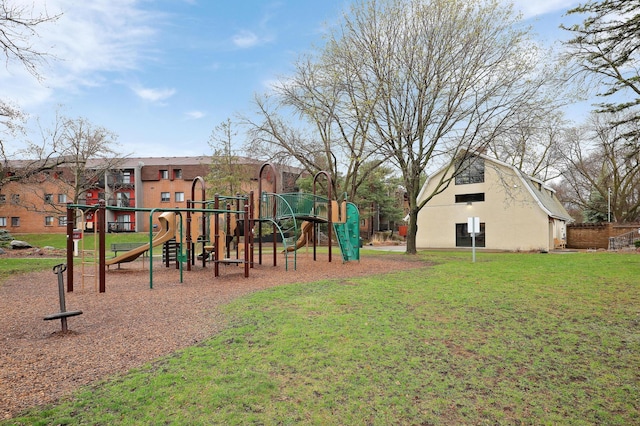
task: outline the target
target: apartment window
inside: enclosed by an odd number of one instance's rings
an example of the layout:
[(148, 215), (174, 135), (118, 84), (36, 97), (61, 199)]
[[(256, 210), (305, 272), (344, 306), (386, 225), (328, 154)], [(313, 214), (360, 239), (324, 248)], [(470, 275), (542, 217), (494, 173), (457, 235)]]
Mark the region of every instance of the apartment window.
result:
[(7, 225), (7, 217), (0, 217), (0, 227), (6, 227)]
[(161, 202), (169, 202), (170, 200), (170, 193), (168, 192), (161, 192)]
[(66, 194), (58, 194), (57, 199), (58, 197), (58, 203), (67, 203), (67, 198)]
[(5, 204), (6, 202), (6, 195), (4, 194), (0, 194), (0, 204)]
[(173, 170), (174, 174), (174, 179), (182, 179), (183, 174), (182, 173), (182, 169), (175, 169)]
[(175, 192), (175, 202), (184, 202), (184, 192)]
[(20, 217), (11, 217), (11, 226), (14, 227), (19, 227), (20, 225)]
[(130, 207), (130, 204), (129, 193), (125, 193), (120, 192), (116, 193), (117, 206), (120, 207)]
[(471, 194), (459, 194), (455, 195), (455, 203), (459, 203), (485, 202), (485, 194), (483, 193), (473, 193)]
[(457, 163), (456, 170), (455, 184), (458, 185), (478, 183), (484, 182), (484, 159), (477, 157), (468, 157)]
[(129, 171), (124, 171), (122, 177), (122, 183), (125, 184), (129, 184), (133, 183), (132, 181), (131, 172)]
[(160, 178), (163, 179), (169, 179), (169, 171), (167, 170), (160, 170)]
[(20, 202), (20, 194), (11, 194), (11, 203), (14, 204), (19, 204)]
[(53, 226), (54, 222), (54, 217), (52, 216), (46, 216), (45, 219), (45, 226)]
[(44, 202), (49, 204), (53, 203), (53, 194), (45, 194), (44, 197)]
[[(456, 232), (456, 247), (472, 247), (472, 237), (468, 231), (467, 223), (458, 223), (455, 230)], [(475, 243), (476, 247), (485, 247), (485, 223), (480, 222), (480, 233), (475, 236)]]
[(67, 224), (67, 217), (65, 216), (61, 216), (59, 217), (58, 218), (58, 226), (66, 226)]

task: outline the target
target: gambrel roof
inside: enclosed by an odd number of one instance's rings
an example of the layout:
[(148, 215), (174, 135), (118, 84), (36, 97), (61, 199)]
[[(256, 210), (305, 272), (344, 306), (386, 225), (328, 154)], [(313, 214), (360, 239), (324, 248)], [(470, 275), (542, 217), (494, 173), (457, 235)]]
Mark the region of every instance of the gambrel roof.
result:
[[(534, 177), (528, 175), (516, 167), (512, 165), (480, 153), (472, 154), (482, 159), (486, 162), (495, 164), (512, 171), (514, 175), (520, 180), (525, 188), (527, 188), (528, 192), (537, 203), (540, 208), (550, 217), (568, 222), (573, 222), (573, 218), (571, 217), (555, 195), (556, 191), (542, 181)], [(447, 171), (448, 166), (444, 166), (429, 177), (424, 184), (419, 194), (419, 199), (422, 197), (432, 176), (436, 176)]]

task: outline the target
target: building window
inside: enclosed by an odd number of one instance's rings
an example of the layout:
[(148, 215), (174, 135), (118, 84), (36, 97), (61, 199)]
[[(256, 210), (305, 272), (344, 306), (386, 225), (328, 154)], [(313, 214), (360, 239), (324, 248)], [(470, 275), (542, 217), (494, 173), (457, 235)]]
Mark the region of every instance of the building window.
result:
[(125, 184), (129, 184), (133, 183), (132, 180), (130, 171), (124, 171), (122, 177), (122, 183)]
[(182, 169), (175, 169), (173, 170), (174, 174), (174, 179), (182, 179), (183, 174), (182, 173)]
[(478, 183), (484, 183), (484, 158), (474, 157), (465, 158), (456, 165), (456, 171), (455, 184), (458, 185)]
[(0, 227), (6, 227), (7, 225), (7, 218), (5, 217), (0, 217)]
[(169, 171), (167, 170), (160, 170), (160, 179), (169, 179)]
[(45, 194), (44, 197), (44, 201), (49, 204), (53, 203), (53, 194)]
[(11, 203), (14, 204), (19, 204), (20, 202), (20, 194), (11, 194)]
[(67, 217), (65, 216), (61, 216), (59, 217), (58, 218), (58, 226), (66, 226), (67, 224)]
[[(472, 247), (472, 237), (468, 231), (467, 223), (457, 223), (456, 226), (456, 247)], [(480, 222), (480, 233), (475, 236), (475, 243), (476, 247), (485, 247), (485, 223)]]
[(67, 198), (66, 194), (58, 194), (57, 199), (58, 197), (58, 203), (67, 203)]
[(118, 192), (117, 194), (116, 192), (117, 207), (130, 207), (130, 200), (129, 193)]
[(6, 202), (6, 195), (4, 194), (0, 194), (0, 204), (5, 204)]
[(46, 216), (45, 219), (45, 226), (53, 226), (54, 222), (54, 217), (52, 216)]
[(168, 192), (161, 192), (161, 202), (169, 202), (170, 200), (170, 193)]
[(184, 192), (175, 192), (175, 202), (184, 202)]
[(11, 217), (11, 226), (14, 227), (19, 227), (20, 225), (20, 218), (18, 217)]
[(459, 203), (485, 202), (485, 194), (483, 193), (473, 193), (471, 194), (459, 194), (455, 195), (455, 203)]

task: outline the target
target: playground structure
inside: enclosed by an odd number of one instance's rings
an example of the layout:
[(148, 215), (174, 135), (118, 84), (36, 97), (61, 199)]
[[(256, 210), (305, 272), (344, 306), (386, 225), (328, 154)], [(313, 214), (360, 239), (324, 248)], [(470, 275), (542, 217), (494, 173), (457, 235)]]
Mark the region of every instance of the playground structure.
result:
[[(149, 255), (149, 284), (153, 289), (153, 248), (162, 245), (166, 249), (169, 242), (176, 241), (176, 269), (180, 269), (180, 282), (182, 282), (183, 263), (189, 272), (196, 263), (196, 251), (200, 251), (197, 258), (205, 268), (208, 261), (213, 263), (215, 277), (219, 276), (219, 264), (235, 264), (244, 266), (244, 276), (249, 277), (249, 269), (254, 267), (254, 231), (257, 226), (258, 240), (258, 263), (262, 265), (262, 229), (264, 224), (270, 224), (272, 229), (273, 265), (277, 266), (277, 253), (284, 253), (286, 271), (289, 265), (289, 255), (293, 254), (294, 269), (296, 268), (297, 250), (306, 244), (313, 243), (313, 260), (316, 261), (316, 248), (319, 242), (320, 226), (326, 225), (328, 256), (328, 261), (332, 262), (332, 240), (334, 232), (344, 261), (359, 260), (359, 214), (356, 205), (345, 200), (339, 203), (331, 198), (331, 178), (327, 172), (318, 172), (314, 178), (313, 194), (299, 192), (284, 194), (262, 192), (263, 173), (268, 170), (272, 176), (273, 188), (277, 188), (277, 175), (274, 166), (267, 162), (260, 168), (258, 209), (253, 191), (247, 196), (217, 196), (212, 200), (207, 200), (204, 179), (198, 176), (192, 182), (191, 200), (187, 200), (187, 208), (152, 209), (106, 206), (103, 200), (98, 205), (88, 206), (67, 204), (67, 292), (73, 291), (73, 240), (76, 210), (90, 211), (96, 219), (97, 251), (99, 292), (105, 292), (105, 266), (133, 261), (147, 251)], [(113, 210), (144, 211), (149, 213), (149, 239), (147, 243), (107, 260), (105, 245), (105, 213), (106, 209)], [(322, 177), (327, 179), (328, 197), (316, 195), (317, 180)], [(153, 235), (153, 216), (159, 212), (160, 231)], [(197, 184), (201, 186), (201, 200), (195, 200)], [(186, 213), (186, 232), (183, 232), (183, 213)], [(283, 242), (283, 250), (279, 251), (277, 245), (278, 238)], [(198, 227), (191, 226), (195, 216), (200, 222)], [(193, 235), (194, 231), (198, 234), (194, 242)], [(166, 267), (170, 257), (166, 256)]]
[[(317, 246), (319, 242), (319, 229), (321, 224), (326, 224), (327, 234), (328, 262), (332, 262), (332, 238), (334, 231), (344, 261), (359, 260), (359, 213), (356, 205), (345, 200), (340, 203), (333, 199), (331, 193), (332, 183), (330, 175), (323, 170), (315, 174), (313, 182), (313, 194), (298, 192), (290, 193), (267, 193), (262, 191), (263, 174), (268, 170), (273, 177), (273, 187), (277, 188), (277, 174), (272, 164), (266, 162), (260, 169), (258, 178), (260, 198), (258, 219), (258, 235), (262, 236), (262, 225), (269, 222), (272, 226), (273, 242), (273, 263), (277, 264), (277, 256), (276, 235), (280, 235), (284, 244), (285, 262), (288, 270), (288, 255), (291, 251), (294, 256), (294, 268), (295, 270), (298, 249), (310, 241), (313, 245), (313, 259), (317, 260)], [(319, 181), (323, 176), (326, 180), (327, 197), (317, 195)], [(262, 262), (262, 241), (260, 238), (258, 246), (260, 265)], [(302, 226), (298, 227), (300, 220)]]

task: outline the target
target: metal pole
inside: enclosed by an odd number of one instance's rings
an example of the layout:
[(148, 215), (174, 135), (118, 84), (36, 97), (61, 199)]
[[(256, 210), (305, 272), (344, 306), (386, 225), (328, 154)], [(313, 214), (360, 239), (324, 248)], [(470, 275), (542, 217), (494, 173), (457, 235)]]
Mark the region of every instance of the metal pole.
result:
[(472, 237), (472, 262), (475, 263), (476, 259), (476, 242), (475, 237), (476, 233), (474, 232), (471, 233)]
[(104, 200), (100, 200), (98, 211), (95, 213), (98, 214), (99, 238), (98, 246), (99, 258), (99, 292), (103, 294), (106, 290), (106, 251), (105, 242), (106, 238), (105, 234), (106, 230), (106, 205)]
[[(57, 274), (58, 282), (59, 296), (60, 308), (60, 312), (65, 314), (66, 308), (64, 290), (63, 273), (67, 268), (65, 264), (60, 264), (53, 267), (53, 273)], [(66, 333), (68, 329), (67, 326), (67, 317), (62, 315), (61, 320), (62, 332)]]
[(66, 218), (67, 222), (67, 266), (67, 292), (73, 292), (74, 281), (73, 272), (74, 259), (73, 256), (73, 230), (75, 226), (75, 210), (72, 208), (70, 202), (67, 205), (67, 214)]

